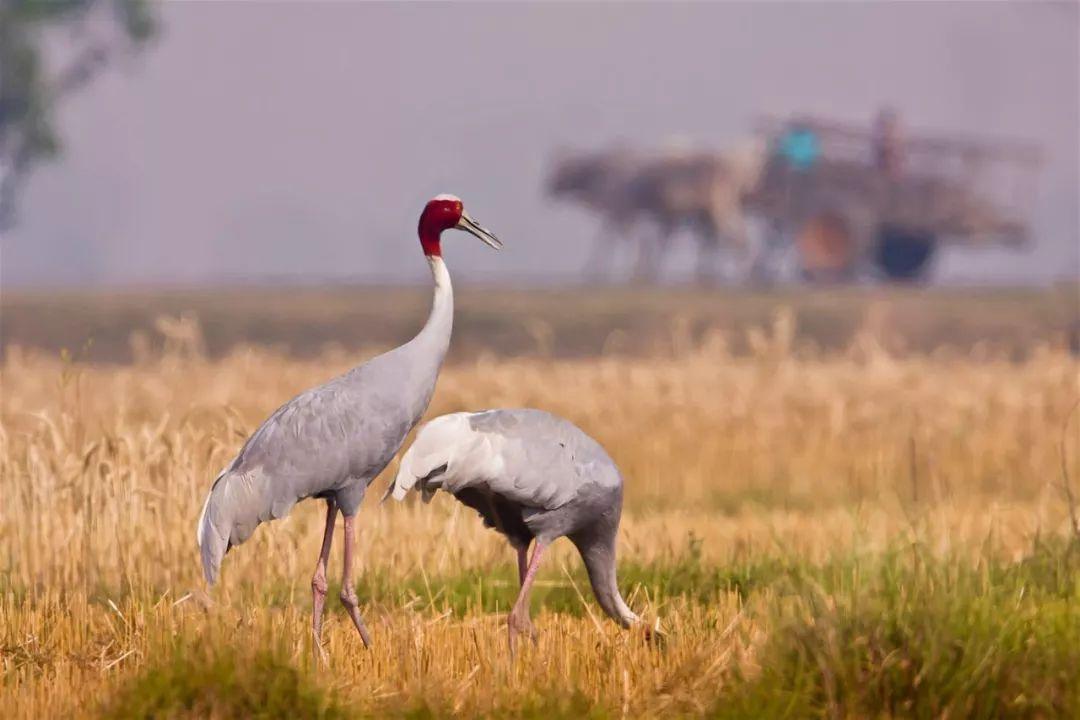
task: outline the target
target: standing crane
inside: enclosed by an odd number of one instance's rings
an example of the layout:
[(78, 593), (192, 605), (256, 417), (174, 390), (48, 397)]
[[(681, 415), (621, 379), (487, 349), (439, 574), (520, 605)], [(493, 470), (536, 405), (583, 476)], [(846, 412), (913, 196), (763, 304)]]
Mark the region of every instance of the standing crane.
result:
[(450, 277), (441, 255), (441, 232), (454, 228), (469, 232), (494, 249), (502, 248), (502, 242), (467, 215), (459, 198), (441, 194), (427, 203), (419, 219), (418, 234), (434, 280), (434, 297), (430, 314), (422, 330), (410, 342), (376, 357), (319, 386), (298, 395), (277, 409), (247, 440), (235, 458), (214, 480), (198, 522), (197, 533), (205, 578), (211, 586), (216, 580), (224, 554), (250, 537), (260, 523), (285, 517), (296, 502), (311, 497), (327, 501), (324, 537), (312, 582), (313, 601), (312, 628), (315, 645), (320, 650), (322, 614), (327, 593), (326, 570), (338, 510), (344, 517), (344, 556), (341, 598), (365, 646), (370, 646), (370, 637), (360, 615), (352, 578), (353, 520), (368, 486), (392, 459), (429, 404), (451, 336), (453, 313), (453, 296)]
[[(529, 615), (529, 594), (544, 550), (558, 537), (569, 537), (582, 556), (595, 597), (605, 612), (625, 628), (639, 621), (623, 599), (616, 584), (616, 538), (621, 514), (623, 481), (614, 462), (597, 442), (567, 420), (536, 409), (503, 409), (474, 413), (455, 413), (439, 417), (424, 425), (402, 460), (395, 480), (385, 494), (401, 501), (411, 489), (418, 489), (427, 503), (439, 488), (452, 494), (458, 501), (478, 512), (485, 525), (503, 534), (517, 553), (520, 592), (507, 620), (511, 653), (519, 634), (536, 637)], [(531, 541), (536, 540), (531, 559), (526, 558)]]

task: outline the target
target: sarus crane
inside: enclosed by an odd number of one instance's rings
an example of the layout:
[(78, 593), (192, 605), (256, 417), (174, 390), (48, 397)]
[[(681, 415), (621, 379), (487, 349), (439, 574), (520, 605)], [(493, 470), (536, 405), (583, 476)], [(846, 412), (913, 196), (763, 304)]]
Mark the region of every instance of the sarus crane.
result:
[(298, 395), (277, 409), (249, 438), (236, 456), (213, 482), (198, 522), (197, 533), (205, 578), (210, 585), (216, 581), (223, 556), (231, 548), (247, 540), (260, 523), (285, 517), (296, 502), (308, 498), (324, 499), (327, 505), (324, 535), (312, 583), (313, 602), (312, 627), (314, 642), (321, 655), (321, 622), (327, 590), (326, 569), (338, 510), (344, 517), (344, 562), (340, 598), (366, 647), (371, 639), (359, 612), (352, 576), (354, 518), (368, 486), (392, 459), (429, 404), (451, 336), (453, 313), (453, 297), (450, 277), (441, 255), (441, 232), (454, 228), (469, 232), (494, 249), (502, 247), (501, 242), (466, 213), (459, 198), (441, 194), (427, 203), (419, 219), (418, 234), (434, 280), (434, 297), (429, 316), (422, 330), (408, 343), (376, 357), (319, 386)]
[[(529, 614), (529, 594), (544, 551), (558, 537), (567, 537), (574, 543), (584, 562), (595, 597), (604, 611), (624, 628), (640, 620), (621, 597), (616, 580), (616, 539), (621, 514), (623, 482), (617, 467), (601, 445), (569, 421), (537, 409), (500, 409), (474, 413), (461, 412), (441, 416), (424, 425), (403, 457), (395, 480), (385, 494), (401, 501), (411, 489), (418, 489), (427, 503), (439, 488), (479, 513), (485, 525), (503, 534), (517, 553), (520, 591), (508, 619), (509, 642), (512, 653), (519, 633), (535, 637)], [(529, 544), (536, 540), (531, 558), (527, 558)]]

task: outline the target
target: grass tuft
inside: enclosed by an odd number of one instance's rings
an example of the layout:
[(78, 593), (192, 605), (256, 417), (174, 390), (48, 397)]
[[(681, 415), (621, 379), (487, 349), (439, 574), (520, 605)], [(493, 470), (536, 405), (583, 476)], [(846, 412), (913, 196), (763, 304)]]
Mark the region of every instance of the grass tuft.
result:
[(776, 626), (762, 654), (758, 676), (742, 679), (714, 705), (716, 717), (871, 717), (882, 716), (996, 718), (1007, 717), (1077, 717), (1080, 706), (1080, 576), (1064, 577), (1053, 570), (1074, 561), (1066, 545), (1039, 546), (1025, 562), (979, 567), (921, 557), (913, 563), (894, 553), (848, 592), (831, 592), (808, 583), (800, 593), (775, 607)]
[(103, 708), (102, 717), (115, 719), (140, 718), (319, 718), (327, 720), (354, 716), (330, 691), (320, 686), (307, 672), (298, 669), (295, 659), (265, 647), (249, 653), (233, 648), (203, 648), (193, 645), (182, 645), (161, 663), (149, 665), (116, 691)]

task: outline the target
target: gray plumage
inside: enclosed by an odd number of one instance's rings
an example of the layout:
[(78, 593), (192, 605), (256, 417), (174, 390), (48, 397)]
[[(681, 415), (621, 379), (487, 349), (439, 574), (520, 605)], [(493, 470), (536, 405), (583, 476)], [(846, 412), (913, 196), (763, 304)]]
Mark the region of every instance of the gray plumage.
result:
[(199, 524), (198, 537), (206, 581), (215, 582), (224, 553), (248, 539), (258, 524), (287, 516), (295, 503), (308, 497), (333, 498), (345, 516), (354, 515), (370, 482), (385, 468), (426, 409), (434, 390), (439, 368), (447, 350), (452, 328), (453, 302), (449, 278), (441, 259), (432, 259), (436, 279), (435, 299), (428, 321), (416, 338), (286, 402), (253, 433), (236, 457), (216, 479), (209, 494)]
[(205, 578), (210, 585), (216, 581), (223, 556), (234, 546), (245, 541), (260, 523), (286, 516), (298, 501), (312, 497), (326, 500), (326, 520), (321, 548), (312, 579), (312, 638), (322, 657), (321, 622), (328, 587), (326, 573), (338, 510), (344, 515), (343, 575), (340, 598), (365, 646), (370, 646), (370, 637), (358, 609), (359, 604), (351, 573), (355, 541), (354, 519), (367, 487), (391, 460), (428, 405), (450, 339), (453, 316), (453, 294), (449, 275), (441, 256), (441, 233), (452, 228), (466, 231), (497, 250), (503, 244), (467, 214), (460, 199), (452, 195), (438, 195), (426, 204), (418, 223), (419, 241), (430, 266), (435, 287), (431, 312), (423, 329), (409, 342), (296, 397), (277, 409), (251, 436), (234, 459), (215, 479), (198, 520), (197, 535)]
[[(625, 627), (638, 620), (618, 592), (615, 573), (615, 544), (621, 514), (623, 481), (615, 463), (597, 442), (567, 420), (536, 409), (504, 409), (473, 413), (457, 413), (436, 418), (421, 428), (415, 441), (403, 457), (397, 476), (388, 492), (400, 501), (412, 489), (420, 490), (426, 502), (440, 488), (479, 513), (486, 525), (502, 533), (519, 553), (519, 564), (530, 543), (535, 540), (538, 548), (532, 562), (537, 563), (540, 550), (559, 537), (568, 537), (581, 553), (597, 600), (608, 615)], [(527, 628), (527, 600), (524, 606), (518, 621)], [(521, 564), (523, 596), (529, 591)]]

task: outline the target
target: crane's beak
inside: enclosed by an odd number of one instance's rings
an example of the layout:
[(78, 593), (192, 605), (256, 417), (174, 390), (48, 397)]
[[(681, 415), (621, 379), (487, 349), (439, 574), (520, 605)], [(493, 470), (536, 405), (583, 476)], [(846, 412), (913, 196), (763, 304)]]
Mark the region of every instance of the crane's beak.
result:
[(503, 243), (492, 233), (480, 225), (469, 216), (466, 212), (462, 211), (461, 218), (455, 228), (471, 233), (489, 246), (497, 250), (503, 248)]

